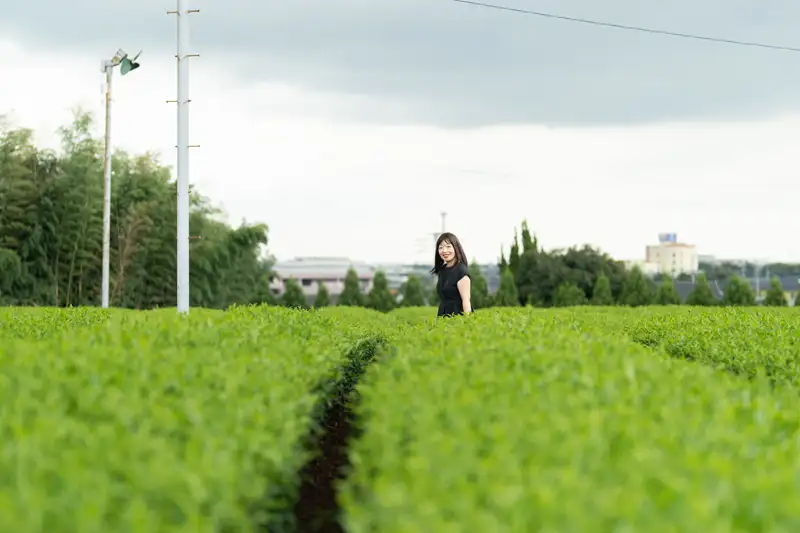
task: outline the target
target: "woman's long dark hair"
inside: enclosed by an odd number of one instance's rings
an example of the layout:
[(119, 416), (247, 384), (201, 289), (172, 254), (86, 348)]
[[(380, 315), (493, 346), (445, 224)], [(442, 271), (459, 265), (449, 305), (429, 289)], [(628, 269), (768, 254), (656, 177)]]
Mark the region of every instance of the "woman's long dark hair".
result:
[(468, 267), (468, 262), (462, 246), (458, 238), (453, 233), (445, 232), (438, 237), (435, 248), (435, 254), (434, 265), (430, 272), (433, 274), (437, 274), (445, 267), (445, 263), (438, 253), (438, 248), (442, 242), (447, 242), (453, 246), (456, 258), (456, 264), (461, 263)]

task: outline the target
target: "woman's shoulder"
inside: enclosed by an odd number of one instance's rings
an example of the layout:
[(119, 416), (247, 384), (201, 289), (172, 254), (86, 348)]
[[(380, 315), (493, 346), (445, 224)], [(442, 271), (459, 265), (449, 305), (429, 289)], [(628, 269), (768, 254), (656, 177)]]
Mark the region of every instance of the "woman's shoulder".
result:
[(468, 266), (463, 263), (458, 263), (456, 266), (455, 271), (459, 278), (469, 274), (468, 273)]

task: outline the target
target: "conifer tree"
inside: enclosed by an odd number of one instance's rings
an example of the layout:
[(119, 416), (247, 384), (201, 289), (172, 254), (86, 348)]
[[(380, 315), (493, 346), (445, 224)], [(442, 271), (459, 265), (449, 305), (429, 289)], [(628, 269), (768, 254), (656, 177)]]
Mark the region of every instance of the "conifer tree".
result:
[(425, 306), (425, 298), (424, 289), (420, 279), (417, 275), (411, 274), (403, 285), (402, 294), (403, 296), (401, 304), (404, 307), (410, 307)]
[(501, 275), (500, 285), (494, 299), (494, 305), (501, 307), (510, 307), (519, 306), (519, 297), (514, 277), (510, 269), (511, 268), (506, 268)]
[(591, 305), (602, 306), (611, 306), (614, 302), (611, 288), (610, 279), (602, 272), (597, 278), (593, 290), (591, 301)]
[(389, 288), (387, 277), (383, 271), (377, 271), (373, 280), (373, 285), (367, 297), (367, 307), (382, 312), (388, 312), (396, 307), (396, 301)]
[(675, 287), (673, 279), (670, 277), (665, 277), (659, 285), (656, 294), (655, 301), (656, 305), (668, 306), (669, 305), (680, 305), (681, 301), (680, 297)]
[(504, 249), (501, 245), (501, 254), (500, 258), (498, 262), (498, 267), (501, 273), (505, 270), (504, 269), (508, 267), (508, 263), (505, 256), (504, 251)]
[(306, 297), (300, 285), (296, 279), (292, 278), (289, 278), (284, 281), (284, 292), (281, 298), (281, 304), (286, 307), (295, 308), (300, 308), (304, 309), (308, 307)]
[(654, 297), (649, 280), (645, 276), (638, 266), (634, 266), (626, 278), (623, 284), (620, 302), (625, 305), (634, 307), (652, 305)]
[(764, 301), (765, 306), (783, 307), (788, 305), (782, 285), (779, 278), (774, 275), (771, 280), (770, 287), (767, 292)]
[(344, 288), (337, 301), (337, 305), (344, 306), (354, 306), (352, 307), (364, 306), (365, 302), (364, 294), (362, 293), (357, 273), (352, 267), (347, 272), (344, 283)]
[(723, 297), (723, 305), (732, 306), (755, 306), (755, 294), (749, 282), (734, 274), (729, 281), (725, 289)]
[(715, 306), (719, 303), (711, 291), (706, 274), (701, 272), (697, 276), (694, 288), (687, 297), (686, 304), (694, 306)]
[(471, 303), (473, 309), (478, 309), (490, 307), (491, 303), (491, 299), (488, 290), (488, 284), (486, 279), (482, 273), (479, 264), (473, 259), (469, 267), (469, 272), (471, 284)]
[(538, 242), (536, 237), (532, 235), (527, 224), (527, 220), (523, 220), (522, 225), (521, 233), (522, 249), (522, 254), (532, 251), (538, 251)]
[(509, 255), (508, 266), (514, 276), (516, 281), (519, 274), (520, 258), (520, 248), (516, 229), (515, 228), (514, 236), (514, 240)]
[(330, 297), (329, 292), (324, 282), (320, 281), (318, 285), (317, 293), (315, 298), (314, 307), (317, 308), (326, 307), (330, 305)]

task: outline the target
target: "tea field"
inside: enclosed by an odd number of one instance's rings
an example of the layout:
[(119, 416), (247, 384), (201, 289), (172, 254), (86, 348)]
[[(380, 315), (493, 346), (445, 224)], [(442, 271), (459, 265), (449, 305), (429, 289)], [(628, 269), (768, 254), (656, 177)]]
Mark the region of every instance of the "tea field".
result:
[(268, 307), (244, 307), (221, 311), (194, 309), (187, 319), (170, 310), (0, 309), (0, 531), (19, 533), (249, 532), (342, 531), (354, 533), (482, 532), (657, 533), (800, 532), (800, 313), (797, 309), (663, 308), (487, 309), (472, 316), (436, 321), (432, 309), (400, 309), (388, 314), (345, 308), (299, 311)]

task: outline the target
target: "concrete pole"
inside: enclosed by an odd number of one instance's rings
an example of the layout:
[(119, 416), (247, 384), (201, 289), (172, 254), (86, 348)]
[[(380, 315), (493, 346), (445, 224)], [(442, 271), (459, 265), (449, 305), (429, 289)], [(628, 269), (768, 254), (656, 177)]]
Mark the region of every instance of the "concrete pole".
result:
[(110, 240), (111, 184), (112, 165), (111, 156), (111, 119), (112, 97), (112, 81), (114, 64), (110, 61), (104, 63), (104, 68), (106, 80), (105, 101), (105, 137), (104, 160), (104, 189), (103, 212), (103, 237), (102, 260), (102, 308), (109, 308), (110, 266)]
[(189, 63), (188, 59), (189, 43), (189, 13), (188, 0), (177, 0), (177, 141), (177, 307), (179, 313), (187, 314), (189, 310), (189, 213), (190, 206), (189, 197), (189, 152), (188, 138), (189, 128)]

